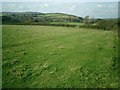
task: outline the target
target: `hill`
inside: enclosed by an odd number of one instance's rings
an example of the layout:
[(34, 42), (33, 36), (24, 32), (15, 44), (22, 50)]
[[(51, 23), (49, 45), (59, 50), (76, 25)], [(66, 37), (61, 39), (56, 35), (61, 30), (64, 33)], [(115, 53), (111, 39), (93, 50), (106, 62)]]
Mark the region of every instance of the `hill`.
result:
[(2, 12), (2, 16), (1, 14), (0, 17), (2, 17), (2, 24), (6, 24), (21, 25), (40, 25), (55, 26), (59, 26), (72, 27), (87, 28), (97, 29), (108, 30), (118, 30), (118, 19), (103, 19), (87, 18), (89, 19), (81, 17), (80, 17), (73, 15), (61, 13), (49, 13), (33, 12)]
[(59, 13), (47, 13), (33, 12), (5, 12), (1, 13), (4, 15), (2, 15), (3, 21), (2, 19), (3, 23), (12, 23), (10, 22), (18, 24), (16, 23), (19, 23), (25, 24), (30, 23), (28, 24), (33, 23), (31, 24), (36, 23), (42, 23), (57, 22), (82, 22), (83, 20), (83, 18), (81, 17), (76, 16), (67, 14)]

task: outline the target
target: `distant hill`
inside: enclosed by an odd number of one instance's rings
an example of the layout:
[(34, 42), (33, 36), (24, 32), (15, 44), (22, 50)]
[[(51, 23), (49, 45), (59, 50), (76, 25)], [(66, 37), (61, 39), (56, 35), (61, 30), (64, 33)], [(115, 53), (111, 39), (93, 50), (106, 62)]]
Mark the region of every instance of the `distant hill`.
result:
[(33, 12), (3, 12), (1, 13), (0, 14), (0, 21), (2, 21), (2, 24), (24, 25), (39, 25), (56, 26), (62, 26), (69, 27), (90, 28), (96, 29), (109, 30), (118, 30), (118, 27), (120, 27), (120, 25), (118, 21), (119, 21), (118, 19), (114, 19), (110, 18), (109, 20), (109, 18), (105, 19), (89, 18), (88, 19), (86, 18), (80, 17), (73, 15), (61, 13), (49, 13)]
[(72, 15), (61, 13), (47, 13), (33, 12), (2, 12), (2, 22), (5, 23), (24, 23), (22, 24), (29, 23), (42, 23), (57, 22), (82, 22), (83, 20), (83, 18), (81, 17), (77, 17), (79, 16)]

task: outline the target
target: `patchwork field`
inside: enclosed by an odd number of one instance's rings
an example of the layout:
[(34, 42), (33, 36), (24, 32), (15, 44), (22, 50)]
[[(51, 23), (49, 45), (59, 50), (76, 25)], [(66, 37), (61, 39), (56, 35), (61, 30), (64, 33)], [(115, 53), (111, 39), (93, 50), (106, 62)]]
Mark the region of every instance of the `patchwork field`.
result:
[(115, 32), (111, 31), (97, 30), (78, 28), (47, 26), (38, 26), (12, 25), (3, 25), (2, 28), (2, 48), (3, 50), (2, 55), (3, 83), (3, 88), (43, 88), (47, 87), (58, 88), (67, 88), (67, 87), (71, 88), (75, 87), (80, 88), (86, 88), (84, 87), (91, 88), (100, 87), (102, 88), (107, 87), (107, 88), (111, 87), (116, 88), (114, 87), (118, 87), (118, 73), (117, 75), (118, 70), (116, 65), (117, 57), (117, 36)]

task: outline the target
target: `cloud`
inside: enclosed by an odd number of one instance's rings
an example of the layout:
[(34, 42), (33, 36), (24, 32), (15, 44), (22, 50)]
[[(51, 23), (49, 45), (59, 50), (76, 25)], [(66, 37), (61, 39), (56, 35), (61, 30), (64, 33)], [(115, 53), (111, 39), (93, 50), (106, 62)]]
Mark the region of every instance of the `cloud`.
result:
[(39, 7), (42, 9), (44, 9), (48, 7), (50, 5), (46, 3), (41, 3), (40, 5), (39, 3)]
[(70, 11), (74, 11), (76, 7), (75, 4), (74, 6), (71, 6), (70, 10), (69, 8)]
[(48, 4), (46, 3), (43, 5), (46, 7), (48, 7)]
[(98, 8), (102, 8), (104, 6), (100, 4), (97, 5)]

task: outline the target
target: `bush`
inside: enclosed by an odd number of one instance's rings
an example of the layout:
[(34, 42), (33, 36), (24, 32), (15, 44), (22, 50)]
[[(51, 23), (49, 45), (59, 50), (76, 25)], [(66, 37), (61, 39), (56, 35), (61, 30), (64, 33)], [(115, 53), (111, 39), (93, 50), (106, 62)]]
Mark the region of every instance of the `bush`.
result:
[(97, 26), (97, 28), (107, 30), (113, 30), (118, 29), (118, 20), (117, 19), (113, 19), (109, 20), (101, 19), (103, 20), (98, 20), (96, 24)]

